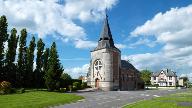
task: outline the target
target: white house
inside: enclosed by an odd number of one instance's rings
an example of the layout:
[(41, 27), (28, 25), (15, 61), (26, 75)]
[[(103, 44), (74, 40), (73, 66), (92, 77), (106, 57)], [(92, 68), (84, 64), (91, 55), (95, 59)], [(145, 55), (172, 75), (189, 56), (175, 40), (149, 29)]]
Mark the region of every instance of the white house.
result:
[(160, 86), (176, 86), (177, 78), (176, 72), (174, 72), (168, 69), (164, 69), (166, 70), (161, 70), (160, 72), (152, 73), (151, 78), (151, 84), (153, 85), (158, 84)]

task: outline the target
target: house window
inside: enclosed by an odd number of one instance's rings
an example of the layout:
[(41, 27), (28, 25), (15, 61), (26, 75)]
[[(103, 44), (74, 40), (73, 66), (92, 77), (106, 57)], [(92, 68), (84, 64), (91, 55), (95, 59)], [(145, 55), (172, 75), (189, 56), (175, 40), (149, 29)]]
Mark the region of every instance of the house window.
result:
[(172, 76), (171, 77), (170, 75), (169, 80), (172, 80)]
[(172, 86), (172, 82), (169, 82), (169, 86)]
[(154, 80), (156, 80), (156, 77), (154, 77)]

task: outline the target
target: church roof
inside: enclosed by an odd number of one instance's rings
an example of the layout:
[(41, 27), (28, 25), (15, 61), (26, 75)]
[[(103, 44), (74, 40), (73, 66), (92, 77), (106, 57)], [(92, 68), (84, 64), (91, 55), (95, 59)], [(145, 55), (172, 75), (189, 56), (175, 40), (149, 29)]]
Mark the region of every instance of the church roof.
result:
[(137, 70), (138, 71), (132, 64), (125, 60), (121, 60), (121, 68), (128, 69)]
[(119, 51), (121, 51), (119, 49), (115, 47), (114, 42), (113, 40), (111, 31), (109, 25), (108, 21), (108, 17), (107, 14), (104, 20), (104, 23), (102, 31), (100, 35), (100, 38), (98, 42), (98, 46), (94, 49), (95, 50), (93, 51), (102, 49), (106, 48), (110, 48), (115, 49)]

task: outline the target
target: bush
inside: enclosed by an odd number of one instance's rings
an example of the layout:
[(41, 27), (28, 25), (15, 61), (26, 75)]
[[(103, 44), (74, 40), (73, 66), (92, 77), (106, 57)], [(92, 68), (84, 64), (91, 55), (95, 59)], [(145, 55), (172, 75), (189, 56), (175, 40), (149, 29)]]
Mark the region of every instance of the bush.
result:
[(60, 88), (60, 92), (63, 93), (67, 91), (66, 88)]
[(4, 81), (0, 83), (0, 94), (7, 94), (11, 93), (11, 83), (7, 81)]
[(87, 88), (87, 84), (88, 83), (84, 82), (81, 84), (81, 87), (82, 89)]
[(22, 88), (18, 90), (17, 89), (17, 93), (21, 94), (25, 92), (25, 90), (26, 89)]
[(79, 82), (74, 82), (73, 85), (73, 90), (77, 90), (81, 89), (81, 86)]
[(69, 90), (70, 92), (74, 89), (71, 88), (73, 88), (70, 84), (69, 86)]
[(159, 84), (154, 84), (154, 85), (157, 89), (159, 86)]

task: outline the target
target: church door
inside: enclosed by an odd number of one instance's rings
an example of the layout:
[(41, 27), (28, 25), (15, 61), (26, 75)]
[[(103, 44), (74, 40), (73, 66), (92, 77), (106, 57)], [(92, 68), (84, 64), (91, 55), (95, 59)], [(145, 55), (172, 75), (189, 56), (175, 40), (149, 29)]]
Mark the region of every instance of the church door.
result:
[(95, 87), (98, 88), (99, 88), (99, 81), (98, 77), (95, 81)]

